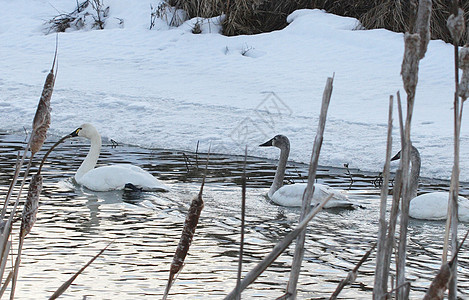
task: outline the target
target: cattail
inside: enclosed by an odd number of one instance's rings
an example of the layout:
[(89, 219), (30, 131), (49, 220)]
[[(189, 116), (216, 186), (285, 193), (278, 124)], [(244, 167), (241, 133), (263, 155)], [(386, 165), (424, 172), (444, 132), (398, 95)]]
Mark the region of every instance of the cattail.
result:
[(22, 217), (21, 230), (21, 234), (25, 236), (30, 232), (36, 220), (36, 217), (39, 205), (39, 197), (42, 189), (42, 185), (43, 177), (37, 174), (32, 176), (31, 182), (29, 188), (27, 198), (23, 210)]
[(50, 101), (52, 94), (54, 86), (55, 81), (55, 77), (52, 68), (46, 78), (41, 97), (34, 117), (33, 124), (33, 130), (37, 130), (46, 120), (47, 114), (50, 114)]
[(31, 152), (34, 154), (40, 150), (46, 138), (47, 131), (49, 128), (51, 119), (50, 112), (51, 112), (50, 103), (54, 87), (55, 81), (54, 68), (57, 55), (57, 43), (56, 46), (56, 50), (54, 58), (52, 67), (46, 79), (40, 99), (33, 121), (32, 129), (31, 146), (30, 144)]
[(457, 15), (452, 14), (448, 17), (447, 24), (446, 24), (450, 32), (451, 36), (453, 40), (456, 44), (459, 44), (460, 39), (462, 38), (465, 31), (464, 11), (460, 8), (458, 8), (457, 11)]
[(47, 132), (49, 128), (51, 119), (49, 110), (45, 114), (43, 123), (35, 130), (33, 131), (31, 139), (31, 143), (30, 148), (32, 153), (34, 154), (38, 152), (41, 149), (44, 142), (47, 136)]
[[(168, 280), (163, 299), (166, 299), (168, 295), (175, 276), (182, 268), (194, 235), (204, 204), (202, 197), (203, 190), (206, 178), (207, 171), (209, 159), (209, 155), (208, 155), (205, 169), (205, 173), (202, 181), (199, 193), (192, 201), (186, 217), (182, 233), (170, 267), (170, 272)], [(208, 152), (210, 155), (210, 147)]]
[(166, 299), (175, 276), (182, 268), (194, 235), (198, 222), (201, 212), (204, 206), (204, 202), (202, 198), (202, 193), (199, 193), (192, 201), (187, 215), (185, 221), (182, 233), (170, 267), (170, 272), (164, 298), (162, 299)]
[(427, 50), (427, 47), (431, 37), (430, 30), (430, 22), (432, 6), (432, 0), (420, 0), (417, 15), (416, 26), (416, 30), (420, 37), (420, 41), (418, 53), (419, 59), (423, 59)]
[(469, 47), (465, 46), (466, 47), (461, 48), (459, 52), (459, 68), (463, 70), (459, 86), (459, 95), (463, 100), (463, 101), (469, 98)]
[(451, 271), (450, 263), (446, 263), (441, 266), (439, 271), (437, 275), (432, 282), (428, 290), (423, 299), (426, 300), (440, 299), (444, 299), (444, 294), (448, 287), (448, 284), (452, 276)]
[(420, 34), (415, 34), (406, 33), (404, 38), (405, 42), (405, 49), (403, 63), (402, 61), (401, 75), (403, 79), (404, 87), (405, 90), (408, 95), (413, 97), (415, 94), (415, 90), (417, 85), (418, 79), (419, 58), (418, 56), (420, 41)]

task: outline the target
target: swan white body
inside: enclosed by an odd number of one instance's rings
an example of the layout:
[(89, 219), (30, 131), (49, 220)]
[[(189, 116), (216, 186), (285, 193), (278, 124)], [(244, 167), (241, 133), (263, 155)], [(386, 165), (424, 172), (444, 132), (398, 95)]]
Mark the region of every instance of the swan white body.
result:
[[(281, 149), (279, 161), (274, 180), (268, 193), (268, 197), (275, 203), (282, 206), (288, 206), (301, 207), (303, 194), (307, 184), (303, 183), (283, 186), (283, 182), (285, 174), (287, 161), (288, 159), (290, 146), (288, 138), (282, 135), (278, 135), (260, 146), (273, 146)], [(315, 205), (321, 202), (332, 194), (332, 197), (325, 206), (325, 208), (340, 207), (351, 207), (354, 205), (345, 194), (339, 191), (322, 184), (315, 184), (315, 190), (311, 204)]]
[[(412, 198), (409, 205), (409, 216), (414, 219), (431, 220), (446, 220), (447, 216), (449, 193), (445, 192), (436, 192), (428, 193), (417, 196), (417, 192), (419, 181), (421, 162), (420, 155), (417, 149), (412, 145), (410, 159), (411, 163), (410, 178), (411, 179), (410, 188)], [(458, 217), (461, 222), (469, 222), (469, 201), (466, 197), (458, 196)], [(395, 160), (400, 158), (400, 152), (392, 159)]]
[[(410, 203), (409, 210), (409, 216), (416, 219), (435, 220), (446, 220), (447, 215), (448, 205), (449, 193), (443, 192), (435, 192), (423, 194), (412, 199)], [(460, 196), (458, 199), (458, 217), (460, 221), (465, 222), (469, 222), (469, 201), (465, 198)]]
[[(283, 186), (279, 189), (270, 197), (273, 202), (281, 206), (300, 207), (302, 206), (302, 199), (307, 183), (297, 183), (297, 184), (287, 185)], [(346, 195), (339, 191), (333, 189), (328, 186), (321, 184), (314, 184), (315, 188), (313, 194), (312, 205), (318, 204), (328, 197), (332, 193), (332, 197), (329, 201), (325, 206), (325, 208), (336, 207), (350, 207), (352, 204), (348, 199)]]
[(74, 177), (77, 183), (84, 186), (89, 189), (95, 191), (102, 191), (119, 190), (124, 189), (125, 184), (130, 183), (146, 191), (167, 191), (170, 189), (159, 181), (152, 175), (148, 172), (137, 166), (126, 164), (119, 164), (106, 166), (95, 168), (98, 159), (100, 154), (102, 142), (101, 137), (96, 129), (90, 123), (85, 123), (72, 133), (72, 136), (77, 136), (84, 137), (90, 140), (91, 144), (90, 151), (76, 173)]

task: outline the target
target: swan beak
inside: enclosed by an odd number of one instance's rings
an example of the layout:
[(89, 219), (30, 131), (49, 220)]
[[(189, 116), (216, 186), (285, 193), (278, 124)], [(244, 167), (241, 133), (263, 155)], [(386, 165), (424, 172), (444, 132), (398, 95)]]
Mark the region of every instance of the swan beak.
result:
[(391, 161), (394, 161), (400, 159), (401, 151), (399, 151), (395, 156), (391, 158)]
[(273, 138), (268, 141), (264, 143), (259, 145), (261, 147), (266, 147), (273, 146), (273, 142), (274, 138)]
[(72, 137), (77, 137), (78, 135), (78, 134), (82, 128), (80, 128), (82, 127), (78, 128), (69, 135)]

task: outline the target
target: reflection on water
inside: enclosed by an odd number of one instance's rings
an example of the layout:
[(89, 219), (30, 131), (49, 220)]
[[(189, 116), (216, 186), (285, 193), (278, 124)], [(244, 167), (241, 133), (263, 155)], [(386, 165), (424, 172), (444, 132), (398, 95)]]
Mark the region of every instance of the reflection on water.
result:
[[(165, 288), (170, 263), (178, 242), (187, 209), (192, 198), (198, 193), (205, 156), (169, 150), (151, 150), (125, 146), (103, 147), (100, 164), (128, 162), (142, 166), (169, 185), (172, 190), (167, 193), (143, 193), (139, 199), (121, 191), (94, 192), (75, 185), (71, 178), (89, 149), (86, 143), (80, 140), (66, 143), (52, 153), (44, 172), (44, 186), (37, 222), (25, 242), (17, 292), (18, 299), (32, 299), (49, 296), (65, 281), (111, 240), (116, 242), (82, 274), (69, 289), (63, 298), (75, 299), (87, 297), (94, 299), (107, 299), (160, 298)], [(318, 175), (319, 181), (338, 188), (347, 189), (351, 199), (360, 203), (365, 208), (354, 210), (325, 210), (312, 221), (307, 233), (305, 259), (299, 285), (299, 299), (321, 299), (329, 297), (339, 282), (355, 265), (375, 240), (379, 205), (379, 191), (373, 184), (377, 178), (375, 174), (351, 170), (354, 183), (343, 169), (320, 168)], [(204, 191), (205, 206), (184, 268), (171, 291), (171, 299), (220, 299), (235, 287), (240, 223), (240, 178), (243, 158), (212, 155), (210, 160), (208, 181)], [(299, 217), (299, 209), (278, 207), (264, 198), (275, 171), (275, 162), (256, 158), (249, 158), (247, 169), (248, 180), (245, 252), (243, 270), (248, 271), (267, 254), (278, 241), (289, 232)], [(439, 268), (444, 223), (411, 220), (409, 230), (408, 279), (412, 281), (411, 297), (420, 298)], [(281, 296), (288, 280), (289, 269), (294, 249), (292, 245), (262, 276), (243, 293), (243, 297), (272, 299)], [(24, 138), (0, 133), (0, 193), (4, 195), (13, 170), (16, 153), (23, 146)], [(373, 284), (374, 260), (373, 256), (362, 266), (356, 282), (341, 293), (342, 298), (370, 298)], [(469, 254), (465, 250), (460, 255), (459, 289), (461, 297), (469, 297)], [(289, 171), (291, 181), (303, 181), (307, 173), (307, 165), (291, 164)], [(422, 191), (448, 190), (448, 182), (423, 179)], [(467, 229), (467, 224), (461, 224), (460, 234)], [(464, 195), (469, 194), (466, 186), (461, 190)]]

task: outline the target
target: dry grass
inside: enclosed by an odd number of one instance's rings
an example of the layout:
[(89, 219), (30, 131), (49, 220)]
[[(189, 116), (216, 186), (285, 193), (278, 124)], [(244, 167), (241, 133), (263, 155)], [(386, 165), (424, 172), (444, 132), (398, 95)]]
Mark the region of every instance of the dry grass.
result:
[[(209, 18), (223, 14), (227, 15), (223, 24), (223, 34), (230, 36), (244, 34), (253, 34), (282, 29), (287, 25), (286, 18), (290, 13), (297, 9), (308, 8), (318, 8), (337, 15), (352, 17), (359, 19), (364, 28), (369, 29), (383, 28), (397, 32), (414, 31), (410, 24), (414, 24), (417, 4), (417, 0), (322, 0), (293, 0), (287, 1), (235, 0), (227, 1), (215, 0), (167, 0), (168, 5), (187, 11), (188, 18), (198, 17)], [(441, 39), (447, 42), (451, 42), (450, 34), (446, 26), (446, 21), (450, 14), (450, 5), (448, 1), (442, 0), (434, 0), (431, 24), (432, 39)], [(467, 20), (469, 17), (469, 0), (461, 0), (461, 5)]]

